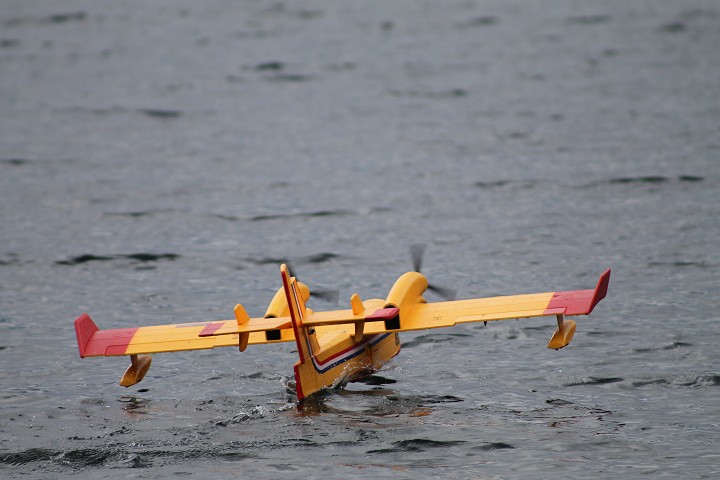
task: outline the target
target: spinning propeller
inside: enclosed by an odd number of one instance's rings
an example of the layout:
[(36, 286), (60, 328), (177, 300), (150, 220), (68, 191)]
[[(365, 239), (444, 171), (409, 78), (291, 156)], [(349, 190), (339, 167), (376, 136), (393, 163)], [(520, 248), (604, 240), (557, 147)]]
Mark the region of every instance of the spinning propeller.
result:
[[(410, 252), (412, 259), (414, 270), (420, 274), (426, 245), (422, 244), (413, 244), (410, 248)], [(456, 290), (428, 283), (428, 290), (432, 291), (446, 300), (455, 300), (457, 294)]]
[(339, 302), (339, 290), (333, 289), (312, 289), (310, 293), (312, 297), (316, 297), (325, 301), (332, 304), (337, 305)]
[[(332, 304), (337, 305), (339, 302), (339, 290), (335, 289), (316, 289), (314, 288), (310, 290), (310, 296), (320, 299)], [(297, 278), (295, 271), (291, 263), (287, 260), (285, 260), (289, 275)]]
[[(311, 289), (310, 293), (311, 297), (317, 298), (333, 304), (339, 304), (339, 290), (335, 289)], [(422, 273), (421, 271), (426, 245), (422, 244), (414, 244), (410, 246), (410, 253), (412, 260), (414, 272)], [(446, 300), (455, 300), (457, 294), (457, 290), (437, 285), (438, 284), (428, 283), (428, 289), (436, 294)], [(297, 278), (293, 264), (287, 259), (283, 260), (287, 267), (289, 275)]]

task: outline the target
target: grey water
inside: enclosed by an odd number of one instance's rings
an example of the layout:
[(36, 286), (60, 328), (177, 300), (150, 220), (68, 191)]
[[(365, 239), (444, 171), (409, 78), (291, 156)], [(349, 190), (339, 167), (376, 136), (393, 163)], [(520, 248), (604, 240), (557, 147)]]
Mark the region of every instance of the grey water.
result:
[[(197, 478), (719, 478), (720, 469), (720, 7), (716, 1), (365, 1), (42, 1), (4, 0), (0, 6), (0, 475), (4, 478), (151, 478), (187, 475)], [(383, 298), (397, 276), (411, 268), (408, 248), (417, 243), (428, 245), (422, 270), (433, 283), (458, 289), (458, 298), (592, 288), (605, 267), (613, 269), (608, 296), (589, 317), (580, 317), (573, 344), (557, 352), (545, 348), (555, 319), (531, 319), (404, 334), (402, 353), (375, 376), (297, 405), (290, 389), (296, 354), (290, 344), (157, 355), (144, 382), (128, 389), (118, 386), (127, 358), (79, 359), (72, 320), (87, 311), (103, 329), (232, 318), (233, 305), (241, 302), (251, 315), (260, 316), (279, 285), (278, 263), (290, 259), (300, 279), (313, 288), (338, 288), (343, 306), (356, 291), (364, 298)], [(339, 308), (316, 297), (309, 305), (316, 310)]]

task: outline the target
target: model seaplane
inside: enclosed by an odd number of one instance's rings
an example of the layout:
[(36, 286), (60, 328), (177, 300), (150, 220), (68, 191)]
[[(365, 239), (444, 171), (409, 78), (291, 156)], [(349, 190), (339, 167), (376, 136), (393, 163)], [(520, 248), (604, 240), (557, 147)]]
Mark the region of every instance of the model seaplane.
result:
[(575, 322), (565, 317), (589, 314), (607, 294), (610, 275), (609, 269), (603, 273), (594, 289), (565, 291), (427, 303), (423, 296), (428, 288), (434, 288), (418, 268), (399, 277), (385, 299), (362, 300), (356, 293), (351, 296), (349, 309), (315, 312), (305, 305), (310, 297), (310, 289), (290, 273), (285, 263), (280, 268), (282, 283), (262, 318), (250, 318), (241, 304), (234, 307), (234, 319), (205, 322), (106, 330), (100, 330), (87, 313), (74, 320), (80, 357), (105, 356), (130, 356), (131, 363), (119, 384), (128, 387), (141, 381), (150, 367), (152, 353), (206, 349), (234, 346), (242, 352), (250, 345), (283, 342), (295, 342), (299, 358), (294, 367), (297, 398), (301, 400), (324, 389), (360, 379), (378, 370), (400, 351), (399, 332), (447, 327), (469, 322), (483, 322), (544, 316), (556, 317), (557, 327), (547, 347), (558, 350), (569, 344), (576, 330)]

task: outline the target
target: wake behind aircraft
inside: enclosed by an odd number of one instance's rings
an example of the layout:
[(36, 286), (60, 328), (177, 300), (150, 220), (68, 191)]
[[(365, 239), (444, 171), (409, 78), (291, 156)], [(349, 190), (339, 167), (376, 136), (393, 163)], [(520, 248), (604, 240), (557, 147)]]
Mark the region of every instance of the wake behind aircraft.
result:
[(547, 346), (557, 350), (570, 344), (576, 329), (576, 322), (565, 317), (590, 314), (607, 293), (610, 275), (609, 269), (603, 273), (594, 289), (565, 291), (434, 302), (427, 302), (423, 296), (428, 288), (443, 293), (441, 288), (430, 285), (420, 270), (418, 260), (415, 271), (408, 272), (399, 277), (385, 299), (362, 300), (356, 293), (350, 297), (350, 309), (316, 312), (306, 306), (311, 294), (308, 287), (296, 279), (284, 263), (280, 268), (282, 286), (274, 296), (263, 318), (250, 318), (241, 304), (234, 307), (234, 319), (192, 323), (105, 330), (100, 330), (88, 314), (81, 315), (74, 321), (80, 357), (105, 356), (130, 356), (131, 363), (119, 384), (127, 388), (143, 380), (151, 364), (151, 354), (222, 347), (236, 347), (242, 352), (250, 345), (285, 342), (295, 342), (299, 358), (293, 367), (298, 401), (323, 390), (361, 379), (378, 370), (401, 350), (400, 332), (448, 327), (459, 324), (545, 316), (556, 317), (557, 327)]

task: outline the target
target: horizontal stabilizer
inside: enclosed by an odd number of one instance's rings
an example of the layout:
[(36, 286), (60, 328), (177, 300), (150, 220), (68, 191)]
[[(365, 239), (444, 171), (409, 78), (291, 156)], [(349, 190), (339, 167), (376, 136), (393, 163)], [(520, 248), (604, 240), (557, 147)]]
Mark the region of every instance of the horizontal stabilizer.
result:
[[(303, 319), (303, 327), (319, 327), (370, 322), (381, 322), (390, 320), (399, 314), (399, 308), (377, 308), (368, 310), (372, 313), (354, 315), (351, 310), (340, 310), (310, 313)], [(212, 324), (200, 333), (200, 336), (218, 336), (275, 329), (279, 330), (292, 328), (289, 316), (280, 318), (258, 319), (252, 319), (248, 322), (241, 325), (225, 323)], [(379, 306), (381, 301), (377, 300)]]

